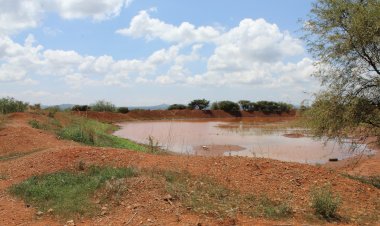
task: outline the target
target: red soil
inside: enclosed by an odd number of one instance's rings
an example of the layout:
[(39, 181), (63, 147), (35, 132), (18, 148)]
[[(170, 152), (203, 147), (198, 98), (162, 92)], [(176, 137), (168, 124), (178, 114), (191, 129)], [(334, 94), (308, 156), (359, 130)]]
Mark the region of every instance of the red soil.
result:
[(278, 114), (265, 114), (261, 112), (250, 112), (242, 111), (236, 114), (232, 114), (221, 110), (134, 110), (126, 114), (105, 112), (94, 112), (90, 111), (86, 112), (74, 112), (77, 114), (81, 115), (101, 121), (106, 122), (115, 122), (135, 120), (151, 120), (174, 119), (192, 119), (215, 118), (224, 118), (247, 117), (265, 117), (269, 118), (288, 117), (295, 117), (295, 110), (288, 113)]
[[(286, 220), (276, 221), (239, 215), (234, 219), (221, 220), (213, 216), (198, 214), (188, 210), (176, 201), (172, 205), (163, 199), (166, 193), (158, 182), (150, 178), (140, 177), (134, 178), (123, 202), (118, 206), (112, 206), (108, 213), (90, 218), (74, 218), (76, 225), (200, 225), (252, 225), (294, 225), (309, 224), (306, 216), (313, 214), (310, 204), (309, 193), (314, 186), (330, 183), (334, 191), (342, 197), (342, 206), (339, 211), (339, 215), (351, 217), (344, 223), (337, 223), (341, 225), (354, 225), (357, 218), (366, 219), (380, 214), (379, 210), (380, 190), (368, 185), (343, 177), (340, 170), (329, 170), (323, 167), (318, 167), (304, 164), (283, 162), (275, 160), (239, 157), (213, 157), (158, 155), (145, 154), (121, 149), (88, 147), (71, 142), (59, 140), (53, 135), (30, 127), (26, 122), (34, 117), (42, 117), (34, 114), (14, 114), (9, 118), (5, 128), (0, 129), (0, 156), (8, 155), (14, 152), (20, 152), (31, 153), (22, 157), (0, 161), (0, 172), (8, 177), (0, 181), (0, 213), (1, 225), (63, 225), (62, 221), (46, 213), (41, 217), (36, 216), (37, 209), (33, 207), (28, 208), (24, 202), (9, 195), (7, 189), (12, 185), (20, 182), (32, 176), (64, 169), (74, 170), (76, 165), (81, 161), (88, 165), (134, 166), (143, 169), (169, 169), (177, 171), (182, 170), (188, 171), (192, 175), (209, 176), (222, 185), (245, 194), (265, 194), (275, 200), (282, 200), (291, 197), (290, 204), (295, 212), (293, 218)], [(112, 117), (107, 114), (89, 115), (89, 117), (100, 118), (112, 121), (126, 119), (118, 116)], [(312, 225), (329, 224), (322, 221), (316, 221)], [(380, 222), (371, 222), (372, 225), (380, 224)], [(125, 117), (131, 117), (128, 113)], [(360, 164), (366, 165), (366, 161)], [(377, 161), (377, 170), (379, 165)]]

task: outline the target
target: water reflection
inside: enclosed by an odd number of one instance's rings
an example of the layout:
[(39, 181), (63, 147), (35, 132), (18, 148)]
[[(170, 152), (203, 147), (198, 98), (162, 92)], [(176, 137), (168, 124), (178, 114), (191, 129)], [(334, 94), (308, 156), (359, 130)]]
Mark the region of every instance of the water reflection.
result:
[[(349, 150), (350, 143), (348, 142), (340, 146), (333, 142), (326, 143), (304, 136), (305, 130), (293, 126), (291, 121), (282, 119), (255, 118), (238, 120), (234, 119), (218, 120), (152, 121), (128, 122), (118, 124), (122, 128), (114, 133), (115, 135), (133, 140), (140, 143), (148, 143), (147, 138), (150, 136), (157, 140), (162, 147), (171, 151), (184, 154), (211, 156), (229, 155), (234, 156), (263, 157), (271, 158), (280, 160), (307, 163), (322, 163), (327, 162), (329, 158), (336, 158), (341, 159), (349, 157), (355, 154)], [(371, 151), (362, 146), (358, 150), (370, 153)]]

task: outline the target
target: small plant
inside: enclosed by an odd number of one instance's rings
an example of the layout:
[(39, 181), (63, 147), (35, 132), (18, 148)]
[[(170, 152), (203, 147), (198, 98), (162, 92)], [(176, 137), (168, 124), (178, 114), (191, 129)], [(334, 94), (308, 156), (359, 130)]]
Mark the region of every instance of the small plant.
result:
[(47, 125), (40, 122), (34, 119), (30, 120), (28, 123), (33, 127), (31, 128), (40, 129), (47, 130), (48, 128), (48, 126)]
[(152, 136), (148, 136), (148, 148), (150, 151), (151, 152), (158, 152), (160, 148), (159, 149), (159, 144), (158, 140), (154, 140), (156, 139)]
[(317, 214), (325, 219), (329, 220), (337, 218), (337, 211), (341, 203), (340, 197), (333, 194), (331, 190), (331, 186), (330, 185), (326, 185), (322, 187), (315, 188), (312, 190), (311, 195), (312, 206), (314, 209), (316, 214)]

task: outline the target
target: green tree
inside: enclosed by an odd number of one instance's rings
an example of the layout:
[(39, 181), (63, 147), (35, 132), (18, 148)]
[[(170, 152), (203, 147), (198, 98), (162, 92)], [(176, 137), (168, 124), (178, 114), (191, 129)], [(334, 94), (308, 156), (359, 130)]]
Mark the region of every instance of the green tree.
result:
[(0, 114), (6, 114), (16, 112), (23, 112), (27, 109), (28, 105), (29, 104), (15, 99), (11, 97), (0, 98)]
[(250, 109), (251, 105), (251, 102), (248, 100), (242, 100), (238, 101), (238, 103), (243, 111), (250, 111), (253, 109)]
[(304, 27), (306, 33), (305, 38), (310, 52), (316, 60), (316, 69), (315, 76), (321, 80), (324, 90), (317, 95), (316, 100), (307, 114), (311, 126), (318, 135), (326, 135), (330, 138), (342, 138), (349, 134), (355, 133), (359, 128), (363, 128), (361, 135), (375, 134), (379, 139), (380, 119), (380, 13), (380, 0), (317, 0), (314, 4)]
[(238, 112), (240, 109), (239, 105), (236, 103), (231, 101), (225, 100), (226, 101), (222, 101), (218, 102), (219, 109), (224, 111), (232, 113), (234, 112)]
[(196, 99), (192, 101), (188, 104), (189, 109), (197, 109), (201, 110), (206, 109), (209, 105), (209, 101), (205, 99)]

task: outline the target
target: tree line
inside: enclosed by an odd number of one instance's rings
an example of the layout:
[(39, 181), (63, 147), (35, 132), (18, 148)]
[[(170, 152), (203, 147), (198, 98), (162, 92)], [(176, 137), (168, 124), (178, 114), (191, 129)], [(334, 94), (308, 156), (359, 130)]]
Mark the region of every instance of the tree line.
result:
[(266, 113), (280, 113), (289, 112), (294, 109), (293, 105), (287, 103), (270, 101), (260, 101), (254, 102), (247, 100), (241, 100), (237, 102), (226, 100), (214, 102), (210, 105), (210, 101), (205, 99), (196, 99), (191, 101), (188, 105), (180, 104), (173, 104), (168, 107), (168, 110), (181, 110), (185, 109), (198, 110), (203, 110), (207, 109), (216, 110), (221, 110), (232, 113), (240, 111), (245, 111), (249, 112), (258, 111)]

